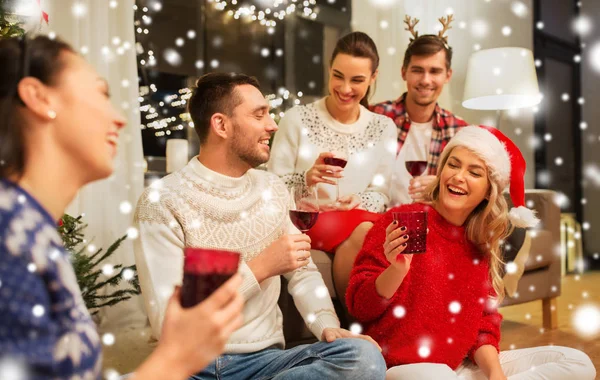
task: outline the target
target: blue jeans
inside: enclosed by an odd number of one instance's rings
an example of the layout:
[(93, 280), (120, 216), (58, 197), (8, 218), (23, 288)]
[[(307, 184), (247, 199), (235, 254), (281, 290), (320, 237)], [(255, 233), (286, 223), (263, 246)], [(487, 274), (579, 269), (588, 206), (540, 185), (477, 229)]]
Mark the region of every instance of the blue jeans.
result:
[(360, 380), (367, 379), (372, 380), (385, 379), (386, 367), (385, 361), (376, 346), (365, 340), (354, 338), (343, 338), (330, 343), (324, 342), (298, 346), (287, 350), (271, 347), (254, 353), (223, 355), (218, 358), (201, 372), (190, 378), (196, 380), (271, 380), (304, 379), (308, 380), (321, 379)]

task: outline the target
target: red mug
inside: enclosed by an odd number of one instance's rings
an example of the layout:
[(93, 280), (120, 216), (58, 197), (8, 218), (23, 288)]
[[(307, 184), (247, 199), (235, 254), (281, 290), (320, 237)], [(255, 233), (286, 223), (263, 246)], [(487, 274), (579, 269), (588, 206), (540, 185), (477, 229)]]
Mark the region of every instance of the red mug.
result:
[(207, 298), (238, 271), (240, 257), (240, 253), (215, 249), (197, 248), (187, 247), (184, 251), (184, 274), (181, 292), (181, 305), (185, 308), (192, 307), (203, 301)]
[(406, 212), (392, 212), (393, 220), (397, 221), (399, 227), (405, 226), (407, 229), (406, 233), (409, 237), (405, 250), (401, 253), (407, 254), (414, 253), (418, 254), (426, 252), (427, 224), (427, 211), (410, 211)]

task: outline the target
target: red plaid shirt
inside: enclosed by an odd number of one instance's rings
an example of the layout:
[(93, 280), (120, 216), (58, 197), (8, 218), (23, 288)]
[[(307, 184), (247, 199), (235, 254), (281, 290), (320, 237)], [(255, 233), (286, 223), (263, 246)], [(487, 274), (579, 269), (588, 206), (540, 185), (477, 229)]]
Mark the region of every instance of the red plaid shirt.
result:
[[(433, 129), (431, 137), (428, 160), (428, 173), (431, 175), (436, 175), (439, 158), (441, 153), (448, 142), (458, 131), (461, 127), (469, 125), (464, 120), (458, 117), (436, 104), (433, 121)], [(411, 125), (411, 123), (404, 103), (406, 95), (405, 92), (401, 97), (394, 101), (387, 101), (369, 106), (370, 110), (376, 113), (388, 116), (393, 120), (397, 127), (398, 131), (397, 144), (398, 142), (397, 152), (398, 154), (405, 141)]]

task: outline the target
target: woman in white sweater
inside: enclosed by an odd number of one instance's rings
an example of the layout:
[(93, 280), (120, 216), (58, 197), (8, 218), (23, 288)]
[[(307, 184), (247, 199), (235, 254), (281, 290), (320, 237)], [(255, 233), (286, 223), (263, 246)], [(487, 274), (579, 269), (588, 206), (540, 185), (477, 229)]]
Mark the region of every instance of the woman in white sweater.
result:
[[(309, 231), (314, 248), (336, 253), (334, 268), (346, 257), (343, 253), (348, 246), (361, 245), (370, 223), (360, 224), (374, 218), (373, 213), (384, 212), (389, 201), (389, 186), (396, 150), (396, 127), (392, 120), (367, 110), (370, 88), (374, 83), (378, 72), (379, 58), (375, 44), (369, 36), (361, 32), (353, 32), (339, 39), (330, 60), (328, 96), (308, 105), (297, 106), (289, 110), (281, 121), (273, 142), (268, 170), (280, 176), (290, 188), (298, 185), (317, 186), (321, 211), (339, 211), (320, 214), (317, 224)], [(325, 158), (336, 156), (335, 152), (345, 152), (347, 161), (345, 168), (325, 164)], [(330, 229), (332, 225), (346, 230), (354, 233), (333, 233)], [(336, 200), (336, 181), (339, 181), (339, 199)], [(345, 241), (341, 241), (337, 236), (351, 236)]]

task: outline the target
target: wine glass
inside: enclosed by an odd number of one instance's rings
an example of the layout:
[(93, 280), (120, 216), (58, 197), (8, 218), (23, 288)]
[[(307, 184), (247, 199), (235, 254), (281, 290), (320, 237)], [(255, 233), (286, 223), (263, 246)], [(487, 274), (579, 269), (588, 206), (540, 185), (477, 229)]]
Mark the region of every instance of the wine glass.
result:
[[(292, 223), (304, 234), (312, 228), (316, 222), (319, 214), (319, 208), (317, 190), (315, 186), (307, 187), (302, 184), (292, 186), (291, 191), (289, 213)], [(306, 270), (306, 265), (299, 268), (299, 270)]]
[(421, 145), (419, 150), (415, 149), (410, 153), (412, 154), (407, 154), (405, 161), (405, 166), (410, 175), (414, 178), (415, 177), (423, 175), (427, 167), (427, 156), (428, 152), (427, 145)]
[[(349, 155), (347, 151), (343, 150), (335, 150), (330, 152), (335, 156), (329, 157), (324, 158), (324, 162), (326, 165), (335, 166), (339, 167), (343, 169), (347, 164)], [(337, 178), (335, 179), (336, 185), (336, 194), (335, 203), (339, 202), (339, 179)]]
[(405, 160), (405, 165), (406, 169), (410, 175), (414, 178), (420, 176), (424, 174), (427, 168), (427, 162), (428, 148), (426, 144), (419, 146), (412, 146), (413, 150), (406, 153)]
[(318, 217), (319, 211), (317, 192), (315, 186), (307, 187), (303, 185), (296, 185), (291, 188), (291, 192), (289, 214), (292, 222), (303, 234), (312, 228), (316, 222)]

